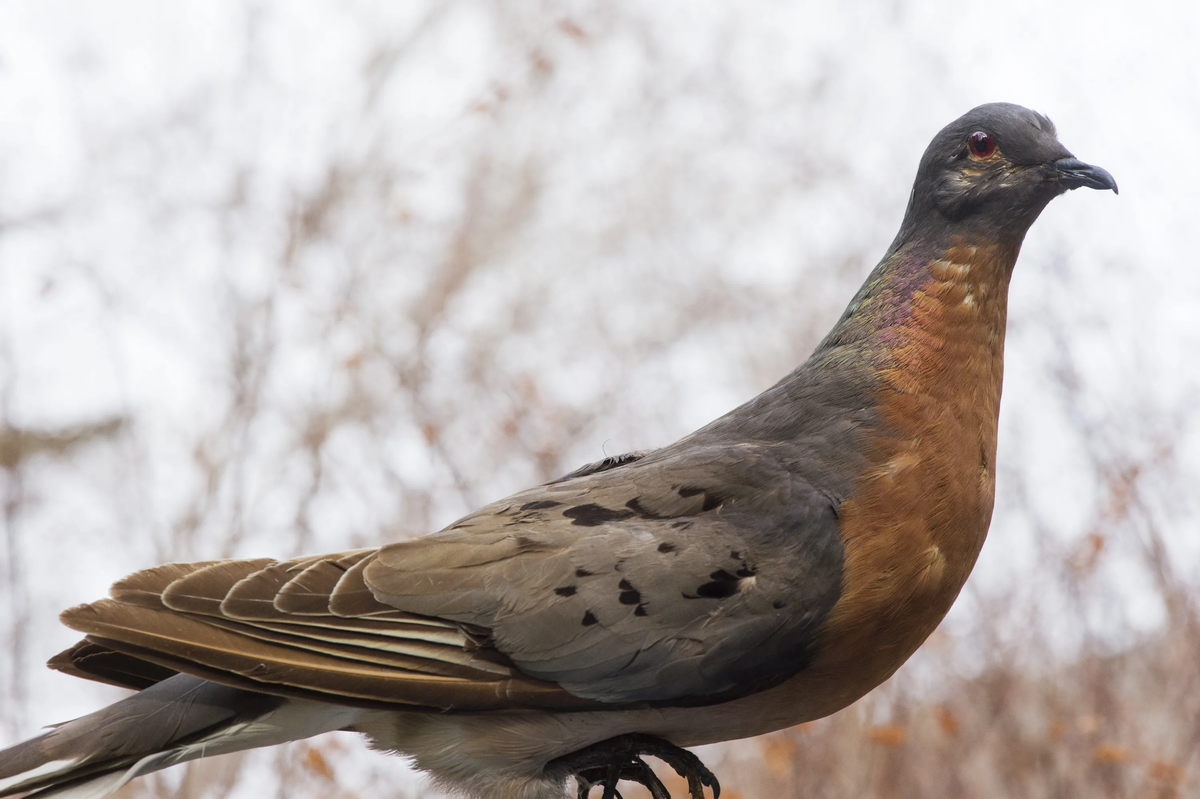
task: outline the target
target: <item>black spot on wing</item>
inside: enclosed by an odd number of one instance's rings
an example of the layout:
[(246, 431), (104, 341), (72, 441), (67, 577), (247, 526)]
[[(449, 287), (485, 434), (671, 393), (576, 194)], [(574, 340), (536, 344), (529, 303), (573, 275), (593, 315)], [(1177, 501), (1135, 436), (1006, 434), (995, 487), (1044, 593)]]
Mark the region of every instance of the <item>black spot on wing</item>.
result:
[(587, 610), (584, 615), (581, 622), (582, 626), (591, 626), (599, 622), (598, 620), (591, 610)]
[(621, 592), (618, 598), (620, 603), (626, 605), (638, 605), (641, 601), (641, 596), (639, 591), (626, 579), (622, 579), (619, 584)]
[(647, 612), (644, 604), (638, 604), (634, 612), (634, 615), (643, 617), (647, 615)]
[(740, 578), (720, 568), (709, 575), (710, 581), (699, 586), (694, 597), (684, 594), (685, 598), (705, 598), (723, 599), (737, 593)]
[(658, 544), (657, 550), (661, 553), (669, 553), (674, 551), (678, 548), (675, 544), (667, 542)]
[(558, 596), (569, 597), (574, 595), (578, 592), (576, 586), (564, 586), (554, 589), (554, 591)]
[(561, 505), (563, 503), (552, 500), (541, 500), (526, 503), (520, 507), (521, 511), (548, 509)]
[(703, 598), (722, 599), (729, 597), (737, 592), (736, 583), (713, 582), (709, 582), (698, 587), (695, 597)]
[(640, 498), (634, 498), (625, 503), (628, 509), (642, 518), (654, 520), (668, 518), (651, 511), (643, 507), (640, 503)]
[(577, 568), (574, 573), (577, 578), (582, 578), (587, 577), (594, 576), (594, 573), (582, 568)]
[(628, 519), (634, 515), (632, 511), (611, 509), (592, 503), (571, 507), (563, 511), (564, 516), (573, 520), (572, 525), (592, 527)]
[(702, 494), (704, 498), (701, 509), (703, 511), (709, 511), (718, 507), (724, 502), (725, 498), (716, 492), (702, 487), (692, 486), (681, 486), (677, 489), (677, 493), (684, 498), (688, 498)]

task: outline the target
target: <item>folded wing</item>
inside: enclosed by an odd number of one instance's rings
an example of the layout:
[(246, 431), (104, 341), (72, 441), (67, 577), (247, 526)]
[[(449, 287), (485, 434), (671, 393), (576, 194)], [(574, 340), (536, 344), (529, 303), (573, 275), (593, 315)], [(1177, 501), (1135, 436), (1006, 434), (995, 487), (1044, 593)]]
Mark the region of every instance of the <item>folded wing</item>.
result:
[(654, 453), (587, 470), (483, 508), (435, 535), (368, 550), (285, 561), (236, 560), (162, 566), (134, 574), (113, 586), (111, 598), (66, 611), (63, 621), (88, 637), (50, 662), (54, 668), (139, 689), (177, 671), (260, 691), (351, 704), (473, 710), (521, 707), (588, 709), (630, 703), (701, 703), (717, 701), (779, 681), (802, 669), (814, 651), (817, 629), (840, 594), (842, 556), (834, 502), (785, 470), (770, 447), (742, 445), (661, 457)]

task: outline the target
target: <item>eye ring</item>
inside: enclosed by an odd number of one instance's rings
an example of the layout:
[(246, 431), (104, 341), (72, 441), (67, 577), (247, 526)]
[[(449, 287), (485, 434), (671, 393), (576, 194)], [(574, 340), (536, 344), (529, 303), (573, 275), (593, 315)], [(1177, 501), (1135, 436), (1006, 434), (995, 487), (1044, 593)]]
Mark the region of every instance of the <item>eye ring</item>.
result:
[(984, 160), (991, 157), (996, 152), (996, 144), (994, 138), (984, 131), (977, 131), (969, 135), (968, 140), (968, 151), (971, 158), (975, 160)]

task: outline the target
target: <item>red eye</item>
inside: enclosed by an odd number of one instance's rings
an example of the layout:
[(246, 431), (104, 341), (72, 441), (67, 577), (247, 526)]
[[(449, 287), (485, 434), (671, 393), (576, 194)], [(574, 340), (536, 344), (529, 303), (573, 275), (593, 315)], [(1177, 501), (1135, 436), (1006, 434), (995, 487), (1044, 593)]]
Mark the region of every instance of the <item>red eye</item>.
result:
[(977, 159), (984, 159), (989, 157), (994, 153), (996, 148), (994, 139), (988, 134), (982, 131), (978, 131), (971, 134), (968, 138), (968, 143), (971, 156)]

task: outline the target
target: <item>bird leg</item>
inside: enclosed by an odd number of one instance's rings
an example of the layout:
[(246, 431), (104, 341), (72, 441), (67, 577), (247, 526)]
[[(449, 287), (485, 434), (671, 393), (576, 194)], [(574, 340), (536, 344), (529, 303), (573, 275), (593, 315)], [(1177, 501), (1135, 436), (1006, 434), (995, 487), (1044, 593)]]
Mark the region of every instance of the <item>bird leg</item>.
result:
[(622, 799), (616, 787), (618, 780), (637, 782), (647, 788), (654, 799), (671, 799), (669, 792), (654, 772), (642, 759), (642, 755), (650, 755), (664, 761), (688, 781), (690, 799), (705, 799), (704, 786), (712, 787), (712, 799), (719, 799), (720, 785), (714, 774), (692, 753), (654, 736), (634, 733), (611, 738), (557, 759), (547, 766), (577, 778), (577, 799), (587, 799), (592, 787), (599, 785), (604, 789), (602, 799)]

